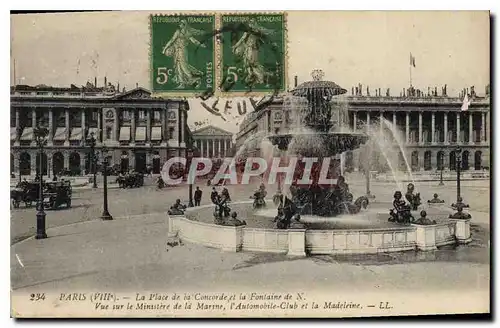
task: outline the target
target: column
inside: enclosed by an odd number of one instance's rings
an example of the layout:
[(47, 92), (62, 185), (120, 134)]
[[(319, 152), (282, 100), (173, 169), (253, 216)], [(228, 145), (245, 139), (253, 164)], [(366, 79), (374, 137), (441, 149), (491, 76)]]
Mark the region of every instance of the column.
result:
[(421, 112), (419, 112), (419, 119), (418, 136), (418, 141), (420, 144), (423, 143), (423, 137), (422, 128), (423, 118), (422, 120), (423, 113)]
[(410, 141), (410, 137), (409, 139), (410, 133), (410, 119), (409, 112), (406, 112), (406, 125), (405, 129), (406, 135), (406, 143), (408, 144)]
[(82, 152), (79, 153), (80, 157), (80, 165), (81, 171), (80, 175), (85, 175), (86, 154)]
[(49, 128), (48, 143), (51, 144), (52, 144), (53, 140), (54, 129), (53, 126), (53, 108), (49, 108)]
[(129, 141), (133, 144), (135, 144), (135, 139), (136, 125), (135, 108), (131, 108), (133, 109), (130, 109), (131, 119), (131, 132), (130, 130), (131, 136), (131, 141)]
[(231, 145), (231, 140), (227, 140), (226, 147), (226, 156), (231, 149), (232, 143)]
[(20, 174), (20, 168), (19, 163), (20, 165), (20, 151), (15, 151), (14, 156), (14, 166), (13, 171), (16, 175)]
[(86, 116), (85, 109), (82, 109), (81, 114), (81, 122), (82, 134), (82, 138), (83, 144), (85, 141), (85, 137), (86, 137), (85, 133), (86, 125)]
[(448, 136), (448, 112), (444, 112), (444, 143), (447, 144), (449, 143)]
[(204, 139), (200, 139), (200, 155), (201, 157), (205, 157), (204, 150), (204, 141), (205, 141)]
[(99, 107), (97, 110), (97, 134), (96, 136), (97, 142), (102, 142), (102, 137), (101, 139), (102, 133), (102, 126), (101, 117), (102, 111)]
[(16, 134), (15, 145), (17, 146), (19, 145), (19, 141), (22, 133), (22, 131), (20, 131), (20, 117), (19, 108), (16, 107), (15, 115), (16, 115), (15, 119), (16, 129)]
[(37, 168), (36, 163), (36, 159), (38, 154), (38, 150), (36, 150), (30, 153), (31, 166), (31, 170), (30, 175), (36, 175)]
[(469, 112), (469, 144), (473, 144), (474, 142), (473, 125), (473, 118), (474, 116), (472, 112)]
[(70, 130), (70, 121), (69, 108), (66, 108), (65, 111), (65, 130), (66, 128), (65, 135), (65, 140), (64, 144), (65, 146), (69, 146)]
[(162, 112), (163, 114), (162, 123), (162, 127), (163, 133), (162, 140), (168, 141), (168, 109), (166, 108), (164, 108)]
[[(114, 133), (114, 138), (111, 139), (117, 143), (119, 143), (120, 123), (120, 114), (122, 109), (120, 108), (115, 108), (114, 111), (114, 121), (113, 125)], [(112, 165), (111, 162), (110, 165)]]
[(432, 112), (431, 129), (431, 140), (432, 144), (434, 144), (436, 143), (435, 134), (435, 114), (436, 113)]
[(355, 110), (353, 113), (353, 129), (351, 129), (355, 132), (356, 132), (357, 122), (357, 113)]
[(221, 157), (225, 158), (226, 152), (226, 141), (225, 139), (221, 139), (222, 146), (221, 149), (222, 147), (222, 152)]
[(61, 152), (63, 153), (64, 163), (64, 169), (69, 169), (69, 153), (65, 151)]
[(179, 146), (181, 143), (185, 143), (185, 133), (184, 129), (185, 129), (184, 125), (185, 125), (184, 111), (180, 109), (179, 110), (179, 120), (181, 135), (179, 142)]
[(366, 128), (368, 132), (370, 129), (370, 112), (367, 112), (367, 115)]
[(397, 121), (396, 112), (393, 112), (393, 117), (392, 122), (394, 129), (398, 130), (397, 129)]
[(221, 145), (223, 141), (224, 140), (220, 139), (218, 141), (218, 149), (219, 157), (223, 157), (222, 154), (222, 145)]
[(32, 110), (32, 126), (34, 130), (37, 125), (37, 120), (36, 111), (34, 107)]
[[(480, 132), (481, 138), (481, 142), (482, 142), (486, 141), (486, 137), (485, 120), (485, 112), (481, 113), (481, 120), (482, 118), (481, 127), (481, 134)], [(16, 122), (16, 127), (17, 125), (17, 120)]]
[(490, 132), (490, 124), (491, 126), (490, 119), (490, 113), (489, 110), (486, 114), (485, 130), (486, 132), (485, 137), (485, 141), (488, 142), (489, 142)]
[(460, 117), (460, 112), (457, 112), (456, 117), (456, 127), (457, 139), (457, 143), (459, 143), (461, 142), (460, 137), (461, 132)]
[(151, 109), (148, 108), (146, 111), (147, 126), (146, 129), (147, 129), (146, 136), (146, 142), (148, 145), (151, 141)]

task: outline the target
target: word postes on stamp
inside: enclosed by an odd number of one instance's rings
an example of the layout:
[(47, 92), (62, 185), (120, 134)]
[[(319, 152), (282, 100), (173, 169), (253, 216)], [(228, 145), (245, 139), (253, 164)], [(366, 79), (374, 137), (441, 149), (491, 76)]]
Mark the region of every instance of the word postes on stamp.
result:
[(221, 63), (219, 73), (222, 81), (219, 85), (222, 93), (241, 94), (250, 92), (255, 93), (270, 94), (285, 91), (286, 79), (286, 17), (284, 13), (269, 14), (257, 13), (250, 13), (246, 14), (222, 14), (220, 32), (222, 36), (220, 49)]
[(158, 93), (164, 93), (188, 96), (208, 90), (215, 90), (215, 70), (214, 66), (215, 56), (215, 42), (213, 37), (206, 37), (212, 34), (215, 27), (215, 15), (201, 14), (197, 15), (177, 15), (173, 16), (157, 15), (150, 16), (151, 31), (150, 68), (152, 91)]

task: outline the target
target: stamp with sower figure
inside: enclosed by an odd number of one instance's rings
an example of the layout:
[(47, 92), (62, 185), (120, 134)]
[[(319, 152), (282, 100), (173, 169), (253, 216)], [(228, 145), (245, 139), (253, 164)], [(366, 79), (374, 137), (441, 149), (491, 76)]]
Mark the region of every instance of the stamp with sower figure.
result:
[(221, 27), (219, 31), (221, 35), (220, 50), (221, 63), (219, 72), (221, 79), (220, 92), (229, 94), (244, 93), (259, 93), (268, 94), (285, 91), (286, 79), (286, 17), (284, 13), (243, 13), (241, 14), (222, 14), (220, 21)]
[(215, 38), (206, 36), (212, 35), (215, 28), (215, 15), (203, 14), (191, 15), (150, 15), (151, 43), (150, 53), (151, 73), (151, 84), (153, 92), (160, 93), (177, 94), (187, 96), (202, 92), (206, 90), (215, 90)]

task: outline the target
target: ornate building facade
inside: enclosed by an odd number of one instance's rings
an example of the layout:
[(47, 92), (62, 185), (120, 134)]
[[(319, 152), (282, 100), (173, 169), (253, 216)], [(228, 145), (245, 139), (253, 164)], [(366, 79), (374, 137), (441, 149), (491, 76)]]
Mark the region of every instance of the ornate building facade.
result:
[[(155, 173), (159, 173), (163, 164), (168, 158), (186, 155), (187, 113), (189, 106), (186, 100), (154, 98), (149, 91), (139, 87), (129, 91), (117, 92), (112, 85), (100, 89), (88, 83), (86, 87), (77, 87), (73, 85), (69, 88), (18, 86), (11, 88), (11, 172), (23, 175), (35, 175), (41, 166), (43, 173), (50, 175), (67, 169), (74, 174), (82, 174), (90, 169), (90, 150), (88, 139), (92, 134), (96, 140), (95, 152), (100, 155), (103, 145), (108, 150), (107, 154), (111, 165), (117, 166), (124, 171), (132, 168), (138, 171), (143, 171), (150, 165)], [(33, 131), (37, 124), (48, 128), (47, 145), (41, 160), (34, 139)]]
[(191, 135), (193, 139), (193, 145), (196, 149), (199, 157), (212, 158), (222, 158), (234, 156), (233, 134), (220, 128), (210, 125), (192, 132)]
[[(437, 91), (426, 94), (412, 90), (397, 97), (389, 96), (389, 90), (382, 96), (380, 90), (374, 95), (360, 93), (361, 87), (356, 87), (356, 92), (349, 96), (342, 96), (339, 105), (347, 107), (349, 127), (352, 131), (371, 129), (385, 129), (384, 135), (390, 135), (387, 157), (396, 156), (398, 168), (405, 171), (407, 161), (413, 171), (428, 171), (440, 169), (455, 169), (457, 148), (461, 149), (461, 161), (463, 170), (481, 170), (490, 166), (490, 95), (488, 90), (483, 97), (475, 95), (467, 111), (461, 111), (464, 93), (457, 97), (446, 96), (446, 86), (440, 96)], [(263, 101), (264, 106), (258, 105), (255, 112), (249, 113), (242, 123), (236, 137), (236, 149), (240, 147), (253, 136), (263, 132), (265, 134), (277, 134), (290, 130), (283, 103), (286, 98), (277, 97), (270, 102)], [(355, 170), (361, 167), (367, 156), (366, 147), (346, 153), (345, 164)], [(375, 155), (371, 157), (372, 168), (387, 165), (387, 159)], [(395, 134), (386, 131), (395, 126)]]

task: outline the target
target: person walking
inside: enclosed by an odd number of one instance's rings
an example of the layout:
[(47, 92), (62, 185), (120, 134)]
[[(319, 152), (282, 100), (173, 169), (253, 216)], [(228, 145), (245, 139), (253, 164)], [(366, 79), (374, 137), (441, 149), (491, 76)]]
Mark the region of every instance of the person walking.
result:
[(194, 194), (194, 200), (195, 204), (193, 205), (197, 206), (200, 206), (201, 201), (202, 197), (202, 191), (198, 188), (200, 187), (196, 187), (196, 190)]

